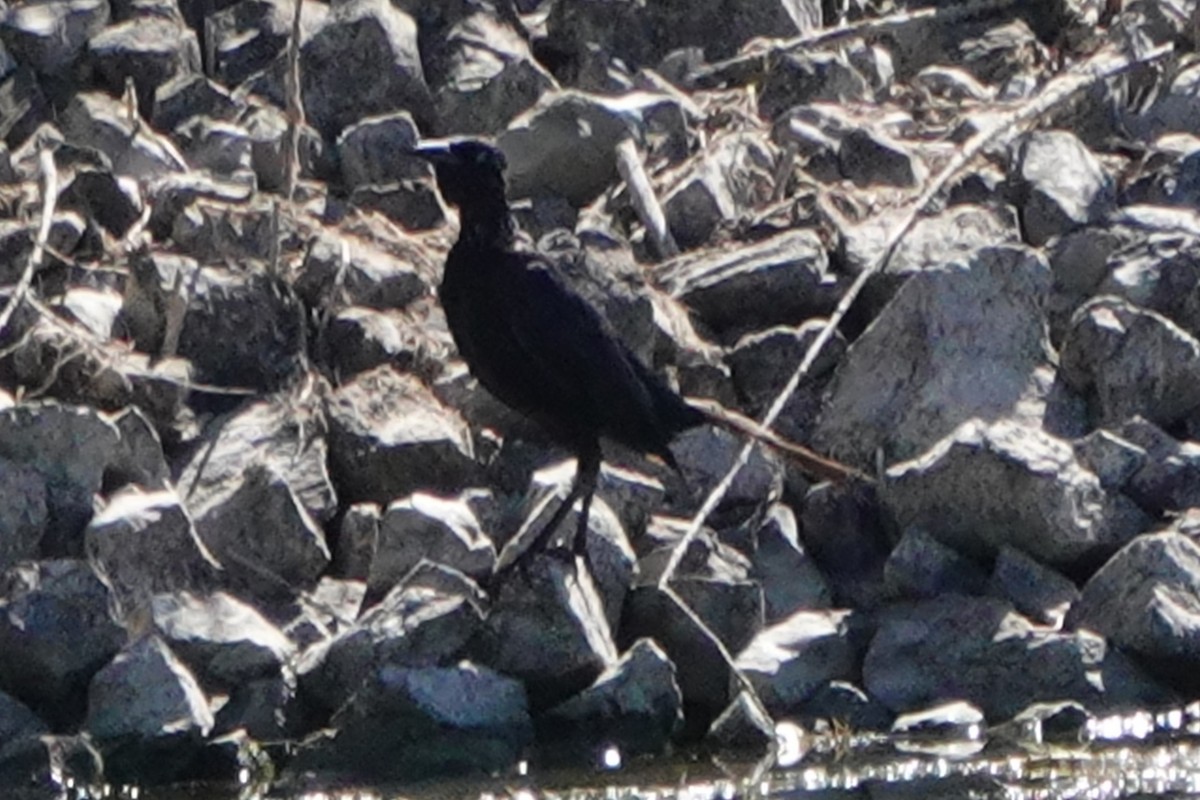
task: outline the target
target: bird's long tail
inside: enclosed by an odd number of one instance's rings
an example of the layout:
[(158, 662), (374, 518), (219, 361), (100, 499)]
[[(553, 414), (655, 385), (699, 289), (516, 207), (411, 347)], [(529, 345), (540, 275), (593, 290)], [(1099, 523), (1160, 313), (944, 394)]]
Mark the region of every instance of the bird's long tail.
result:
[(777, 450), (794, 461), (807, 474), (818, 479), (841, 482), (853, 479), (870, 480), (869, 476), (854, 468), (820, 455), (808, 448), (787, 440), (753, 420), (710, 399), (686, 397), (684, 402), (701, 413), (712, 423), (749, 437)]

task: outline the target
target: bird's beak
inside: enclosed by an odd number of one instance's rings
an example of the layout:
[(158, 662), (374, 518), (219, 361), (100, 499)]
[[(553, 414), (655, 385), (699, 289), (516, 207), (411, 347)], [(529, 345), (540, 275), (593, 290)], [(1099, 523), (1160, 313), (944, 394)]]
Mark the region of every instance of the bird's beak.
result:
[(450, 149), (451, 141), (446, 139), (430, 139), (408, 150), (409, 155), (416, 156), (434, 164), (447, 163), (452, 159), (452, 154)]

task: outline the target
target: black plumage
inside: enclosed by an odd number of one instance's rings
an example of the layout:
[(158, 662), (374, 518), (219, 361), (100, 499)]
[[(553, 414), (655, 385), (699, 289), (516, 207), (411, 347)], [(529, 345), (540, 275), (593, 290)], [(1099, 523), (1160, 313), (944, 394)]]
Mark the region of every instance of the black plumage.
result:
[(601, 463), (600, 438), (609, 438), (641, 452), (652, 454), (675, 466), (668, 444), (679, 432), (713, 419), (713, 413), (690, 405), (629, 351), (594, 308), (565, 285), (545, 258), (516, 242), (505, 194), (505, 158), (499, 150), (481, 141), (468, 139), (425, 144), (413, 152), (433, 163), (443, 199), (460, 209), (460, 233), (446, 260), (439, 296), (456, 346), (475, 378), (502, 402), (533, 419), (579, 459), (571, 493), (529, 549), (542, 547), (578, 498), (583, 504), (574, 542), (575, 553), (583, 553), (590, 502)]

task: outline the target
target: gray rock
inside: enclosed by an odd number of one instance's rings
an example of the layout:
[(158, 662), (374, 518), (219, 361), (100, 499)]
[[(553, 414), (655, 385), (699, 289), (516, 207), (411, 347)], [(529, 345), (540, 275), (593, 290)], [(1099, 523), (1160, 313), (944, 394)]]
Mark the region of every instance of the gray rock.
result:
[[(334, 139), (349, 125), (366, 117), (403, 109), (409, 110), (419, 122), (427, 125), (431, 117), (431, 100), (424, 76), (418, 48), (416, 23), (408, 14), (384, 0), (350, 0), (332, 9), (326, 22), (302, 47), (300, 61), (303, 102), (309, 122), (328, 139)], [(373, 80), (363, 80), (363, 75), (371, 75)]]
[(473, 511), (463, 498), (445, 498), (423, 492), (418, 492), (388, 504), (380, 520), (374, 554), (367, 580), (369, 596), (381, 596), (422, 560), (450, 567), (476, 580), (490, 576), (496, 563), (496, 552), (491, 541), (484, 533)]
[(754, 687), (768, 711), (777, 717), (790, 715), (821, 686), (832, 680), (849, 680), (856, 676), (858, 664), (857, 654), (846, 623), (848, 611), (799, 611), (759, 632), (754, 638), (736, 657), (735, 665)]
[(0, 24), (0, 40), (18, 62), (43, 74), (56, 75), (67, 73), (78, 55), (84, 50), (90, 37), (99, 31), (108, 23), (110, 15), (109, 3), (104, 0), (60, 0), (56, 2), (18, 5), (7, 9)]
[(1036, 132), (1029, 134), (1020, 141), (1013, 155), (1012, 173), (1024, 232), (1031, 245), (1041, 246), (1053, 237), (1067, 232), (1074, 228), (1103, 218), (1115, 205), (1115, 189), (1112, 179), (1074, 133), (1064, 130)]
[(900, 526), (918, 525), (945, 543), (970, 556), (991, 557), (1004, 545), (1011, 545), (1045, 563), (1067, 566), (1111, 553), (1148, 527), (1150, 520), (1125, 496), (1105, 492), (1095, 475), (1080, 466), (1068, 444), (1039, 430), (1004, 421), (988, 425), (975, 419), (965, 423), (920, 458), (891, 467), (882, 488), (883, 502)]
[(219, 506), (242, 487), (244, 471), (253, 464), (260, 464), (285, 480), (295, 495), (300, 506), (316, 521), (323, 522), (331, 519), (337, 509), (337, 501), (326, 467), (326, 447), (323, 439), (311, 436), (317, 421), (311, 416), (312, 408), (290, 407), (284, 402), (263, 401), (253, 404), (226, 420), (208, 435), (200, 449), (182, 468), (177, 484), (188, 499), (189, 508), (201, 509)]
[(839, 52), (801, 52), (793, 51), (784, 53), (772, 61), (758, 98), (759, 114), (768, 119), (774, 119), (780, 114), (795, 106), (821, 102), (842, 103), (870, 101), (873, 94), (867, 81), (851, 63), (846, 54)]
[(1192, 65), (1182, 70), (1163, 86), (1163, 90), (1149, 107), (1138, 114), (1124, 114), (1121, 119), (1132, 126), (1132, 130), (1139, 131), (1134, 135), (1157, 134), (1166, 131), (1194, 133), (1196, 129), (1190, 122), (1200, 108), (1200, 95), (1197, 91), (1197, 84), (1200, 79), (1200, 68)]
[(1075, 313), (1061, 349), (1062, 376), (1074, 387), (1092, 398), (1097, 424), (1115, 425), (1134, 415), (1140, 415), (1160, 425), (1168, 426), (1180, 421), (1200, 408), (1200, 342), (1166, 318), (1154, 312), (1139, 308), (1119, 298), (1104, 295), (1089, 301)]
[[(152, 211), (147, 228), (158, 239), (167, 239), (173, 235), (177, 219), (199, 199), (203, 198), (234, 203), (246, 202), (252, 195), (254, 190), (252, 182), (221, 178), (197, 171), (185, 173), (173, 173), (156, 180), (147, 187), (145, 203)], [(191, 260), (180, 255), (157, 252), (136, 256), (133, 264), (148, 258), (160, 262), (166, 260)]]
[(110, 465), (120, 441), (119, 431), (112, 422), (91, 408), (44, 402), (22, 404), (0, 411), (0, 457), (33, 470), (45, 481), (48, 518), (45, 535), (41, 545), (43, 556), (80, 555), (83, 551), (82, 533), (93, 512), (93, 495), (100, 491), (105, 471)]
[(1200, 550), (1190, 538), (1172, 531), (1138, 536), (1108, 561), (1087, 583), (1067, 618), (1069, 626), (1094, 630), (1108, 638), (1113, 644), (1137, 656), (1190, 691), (1196, 682), (1195, 671), (1200, 649)]
[(1096, 635), (1084, 632), (1058, 633), (1035, 627), (1000, 599), (947, 596), (914, 604), (894, 606), (884, 615), (863, 663), (864, 689), (895, 712), (909, 712), (946, 700), (962, 700), (978, 706), (992, 723), (1007, 720), (1034, 702), (1072, 697), (1094, 709), (1111, 709), (1167, 701), (1169, 696)]
[(49, 518), (47, 503), (48, 488), (42, 474), (32, 467), (0, 457), (0, 570), (4, 570), (20, 561), (37, 558), (39, 551), (39, 546)]
[[(776, 326), (747, 334), (739, 339), (726, 356), (739, 397), (746, 403), (748, 412), (758, 416), (767, 409), (785, 385), (815, 339), (825, 327), (823, 320), (811, 320), (798, 326)], [(806, 373), (806, 382), (812, 381), (828, 373), (844, 356), (847, 346), (845, 337), (836, 330)], [(789, 416), (786, 408), (782, 416)]]
[(353, 624), (330, 639), (315, 644), (304, 653), (297, 666), (299, 697), (319, 714), (327, 715), (341, 707), (365, 681), (384, 667), (421, 667), (447, 665), (460, 656), (467, 644), (480, 630), (485, 615), (479, 588), (460, 573), (442, 566), (426, 564), (411, 573)]
[(981, 594), (987, 577), (979, 566), (918, 527), (907, 528), (883, 567), (885, 589), (891, 597), (916, 599), (931, 598), (947, 593), (970, 594)]
[(405, 328), (408, 320), (402, 315), (356, 306), (341, 309), (329, 322), (322, 340), (323, 358), (344, 379), (386, 364), (392, 364), (401, 369), (412, 370), (419, 355)]
[(466, 134), (487, 133), (501, 129), (518, 114), (534, 104), (545, 93), (558, 87), (556, 81), (535, 59), (526, 40), (491, 13), (477, 12), (464, 17), (451, 26), (441, 42), (435, 82), (434, 101), (442, 130)]
[[(247, 202), (226, 203), (200, 198), (182, 208), (171, 224), (170, 237), (182, 250), (203, 261), (210, 262), (235, 261), (239, 262), (250, 261), (264, 262), (270, 257), (273, 231), (273, 205), (266, 196), (256, 195)], [(242, 286), (255, 277), (255, 270), (221, 271), (214, 269), (212, 275), (203, 275), (202, 287)]]
[(1122, 489), (1143, 508), (1152, 513), (1179, 512), (1200, 505), (1200, 443), (1190, 441), (1179, 443), (1167, 437), (1167, 441), (1149, 452), (1137, 449), (1138, 461), (1135, 471)]
[(1051, 283), (1046, 261), (1032, 251), (1016, 247), (991, 247), (975, 251), (967, 262), (913, 276), (850, 349), (836, 371), (812, 439), (817, 451), (834, 452), (850, 464), (872, 465), (880, 448), (885, 463), (915, 456), (970, 417), (1023, 419), (1040, 426), (1052, 412), (1054, 398), (1043, 374), (1051, 364), (1043, 308)]
[(351, 627), (358, 618), (363, 607), (366, 588), (364, 581), (324, 576), (314, 589), (300, 593), (299, 597), (288, 607), (284, 608), (278, 617), (284, 620), (284, 632), (298, 649), (308, 648)]
[(313, 587), (331, 559), (323, 532), (316, 519), (304, 508), (288, 474), (282, 474), (272, 465), (259, 462), (246, 465), (242, 474), (228, 483), (223, 492), (210, 494), (205, 502), (189, 502), (189, 508), (195, 520), (196, 534), (223, 567), (222, 583), (240, 594), (259, 598), (292, 597), (298, 589)]
[(1060, 629), (1069, 610), (1081, 595), (1074, 583), (1059, 573), (1033, 559), (1020, 550), (1007, 546), (1002, 546), (996, 558), (988, 585), (988, 594), (1008, 600), (1019, 612), (1036, 622)]
[(362, 306), (379, 310), (403, 308), (430, 291), (435, 265), (427, 254), (421, 251), (392, 253), (364, 239), (349, 235), (338, 237), (322, 234), (313, 241), (297, 274), (296, 290), (309, 305), (316, 307), (336, 292), (343, 295), (348, 306)]
[(926, 173), (924, 166), (899, 143), (876, 133), (865, 130), (857, 130), (850, 133), (842, 139), (839, 151), (839, 163), (842, 174), (857, 185), (863, 187), (879, 185), (897, 187), (911, 187), (921, 183)]
[(779, 621), (797, 611), (823, 609), (832, 606), (831, 591), (822, 573), (799, 540), (797, 520), (790, 507), (781, 503), (775, 503), (768, 509), (760, 526), (755, 534), (755, 549), (750, 557), (752, 564), (749, 576), (760, 584), (763, 595), (765, 623), (772, 624)]
[(1200, 331), (1200, 306), (1195, 297), (1200, 281), (1200, 235), (1185, 235), (1166, 218), (1161, 227), (1146, 225), (1116, 225), (1115, 230), (1087, 231), (1102, 242), (1123, 241), (1123, 246), (1112, 248), (1104, 265), (1103, 278), (1093, 288), (1095, 294), (1107, 294), (1121, 297), (1133, 304), (1162, 314), (1193, 335)]
[[(84, 728), (93, 738), (104, 756), (106, 773), (112, 780), (169, 780), (180, 775), (186, 768), (195, 748), (213, 728), (214, 720), (204, 693), (193, 675), (160, 638), (150, 635), (134, 640), (92, 678), (88, 691), (87, 712)], [(146, 687), (154, 687), (154, 691), (145, 691)]]
[(288, 769), (299, 775), (309, 771), (355, 778), (416, 780), (432, 776), (490, 774), (510, 768), (534, 738), (524, 690), (519, 681), (465, 660), (451, 667), (403, 667), (387, 665), (378, 669), (354, 697), (331, 721), (337, 736), (307, 740)]
[(137, 120), (131, 120), (129, 111), (121, 101), (102, 92), (76, 94), (59, 115), (58, 121), (66, 141), (76, 146), (96, 149), (107, 157), (115, 174), (126, 175), (142, 180), (150, 180), (167, 174), (187, 171), (187, 166), (182, 156), (171, 142)]
[(344, 500), (352, 502), (367, 500), (384, 503), (419, 490), (450, 492), (470, 484), (476, 471), (470, 433), (461, 416), (442, 405), (416, 378), (400, 374), (385, 366), (357, 377), (337, 390), (330, 408), (330, 467)]
[(477, 660), (523, 681), (535, 709), (552, 706), (591, 684), (602, 671), (617, 661), (618, 657), (601, 600), (588, 572), (552, 556), (539, 554), (525, 568), (511, 571), (493, 591), (493, 605), (482, 632), (473, 647)]
[[(654, 278), (709, 328), (731, 339), (749, 331), (780, 324), (799, 324), (810, 317), (829, 314), (843, 289), (842, 281), (831, 272), (825, 247), (811, 230), (796, 230), (782, 233), (759, 242), (728, 251), (708, 251), (685, 255), (657, 267)], [(764, 304), (764, 297), (772, 297), (772, 303)]]
[(85, 547), (90, 563), (109, 587), (121, 613), (128, 615), (147, 605), (152, 594), (177, 590), (206, 590), (214, 585), (221, 567), (197, 534), (191, 518), (178, 495), (172, 490), (146, 492), (137, 487), (128, 487), (109, 498), (107, 504), (93, 517), (84, 533)]
[(76, 724), (82, 714), (88, 681), (121, 647), (127, 634), (109, 617), (110, 593), (84, 562), (64, 559), (28, 563), (10, 569), (0, 577), (0, 590), (4, 611), (0, 622), (0, 687), (37, 711), (45, 719), (53, 725)]
[(180, 20), (165, 19), (160, 17), (139, 17), (109, 26), (89, 39), (87, 61), (102, 86), (113, 94), (123, 93), (127, 80), (132, 80), (136, 90), (139, 111), (148, 118), (152, 115), (157, 89), (176, 76), (200, 73), (201, 69), (200, 49), (195, 33)]
[(795, 719), (805, 725), (817, 727), (827, 724), (836, 730), (838, 725), (844, 725), (855, 731), (890, 731), (895, 716), (885, 707), (854, 684), (844, 681), (831, 681), (819, 688), (795, 710)]
[(407, 111), (397, 111), (360, 120), (348, 126), (338, 138), (337, 145), (343, 185), (350, 190), (366, 185), (380, 185), (429, 176), (430, 166), (404, 153), (416, 145), (420, 137), (416, 124)]
[(1104, 488), (1110, 491), (1124, 490), (1132, 477), (1148, 462), (1148, 453), (1143, 448), (1112, 432), (1104, 429), (1099, 429), (1072, 443), (1077, 458), (1082, 466), (1095, 474)]
[(641, 121), (662, 104), (679, 105), (673, 98), (655, 93), (635, 92), (614, 99), (573, 91), (564, 91), (545, 96), (532, 108), (513, 120), (496, 141), (508, 160), (507, 178), (509, 197), (517, 198), (545, 195), (560, 195), (576, 207), (584, 207), (617, 180), (615, 147), (622, 139), (640, 128)]
[(540, 715), (536, 721), (537, 738), (553, 752), (567, 752), (588, 758), (604, 746), (615, 746), (624, 754), (663, 753), (683, 720), (680, 691), (676, 684), (674, 667), (660, 647), (649, 639), (639, 639), (618, 661), (607, 668), (587, 689)]

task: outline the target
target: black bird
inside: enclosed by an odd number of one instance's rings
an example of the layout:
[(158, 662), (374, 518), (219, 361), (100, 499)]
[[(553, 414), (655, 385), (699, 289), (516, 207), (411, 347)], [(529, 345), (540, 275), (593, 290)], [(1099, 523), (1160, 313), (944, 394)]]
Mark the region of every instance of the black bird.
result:
[(505, 158), (499, 149), (476, 139), (429, 142), (412, 151), (433, 164), (442, 198), (459, 209), (460, 233), (446, 260), (439, 296), (454, 342), (474, 377), (502, 402), (534, 420), (577, 457), (577, 472), (569, 495), (526, 552), (539, 551), (578, 499), (582, 508), (572, 546), (576, 555), (584, 555), (589, 509), (602, 459), (600, 443), (602, 436), (656, 457), (678, 470), (668, 444), (680, 432), (711, 420), (763, 438), (800, 458), (807, 470), (824, 478), (844, 479), (853, 471), (754, 427), (756, 423), (684, 401), (626, 347), (594, 308), (564, 284), (548, 260), (516, 242), (504, 187)]

